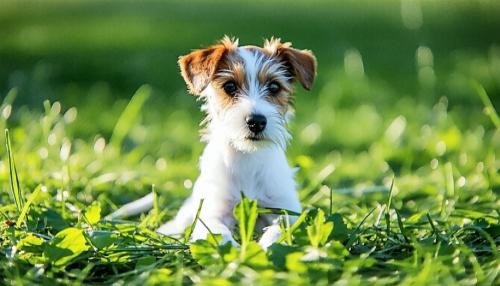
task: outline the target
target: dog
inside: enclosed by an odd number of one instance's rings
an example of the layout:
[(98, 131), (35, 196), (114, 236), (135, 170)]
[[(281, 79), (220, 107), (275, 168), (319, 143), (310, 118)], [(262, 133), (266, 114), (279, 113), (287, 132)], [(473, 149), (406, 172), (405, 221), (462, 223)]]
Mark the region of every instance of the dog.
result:
[[(192, 194), (183, 204), (174, 219), (161, 226), (157, 231), (166, 235), (180, 234), (193, 223), (201, 200), (204, 200), (199, 216), (201, 223), (196, 223), (192, 233), (192, 240), (205, 239), (209, 233), (222, 235), (222, 243), (230, 242), (237, 247), (231, 231), (236, 223), (233, 213), (233, 208), (241, 199), (242, 193), (250, 199), (257, 200), (259, 207), (284, 209), (298, 213), (302, 211), (296, 188), (294, 177), (295, 171), (288, 164), (285, 153), (286, 148), (291, 136), (287, 129), (287, 123), (293, 113), (293, 102), (294, 82), (298, 81), (306, 90), (310, 90), (315, 79), (317, 62), (312, 52), (308, 50), (299, 50), (292, 47), (291, 43), (282, 43), (279, 39), (273, 38), (265, 41), (263, 46), (238, 46), (238, 39), (232, 39), (226, 36), (214, 45), (193, 51), (178, 60), (182, 76), (186, 83), (189, 91), (203, 102), (201, 109), (207, 114), (203, 122), (206, 127), (201, 138), (207, 144), (200, 158), (200, 174), (194, 185)], [(265, 250), (281, 236), (280, 215), (267, 214), (259, 216), (258, 225), (266, 227), (259, 243)], [(290, 223), (294, 222), (297, 217), (290, 216)]]

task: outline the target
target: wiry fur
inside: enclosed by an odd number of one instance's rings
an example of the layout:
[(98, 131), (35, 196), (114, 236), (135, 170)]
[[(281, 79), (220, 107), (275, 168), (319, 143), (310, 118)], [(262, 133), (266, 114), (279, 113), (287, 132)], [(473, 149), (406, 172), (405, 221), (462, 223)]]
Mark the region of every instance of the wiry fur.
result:
[[(263, 48), (252, 46), (238, 47), (238, 41), (225, 37), (221, 42), (205, 49), (197, 50), (179, 59), (182, 74), (190, 91), (203, 101), (202, 108), (207, 114), (205, 121), (206, 129), (203, 139), (207, 144), (200, 160), (200, 174), (196, 182), (191, 196), (183, 205), (174, 219), (159, 228), (158, 232), (169, 235), (183, 232), (193, 221), (200, 201), (205, 200), (199, 216), (203, 223), (197, 223), (192, 235), (192, 239), (205, 239), (209, 231), (222, 235), (224, 241), (229, 241), (236, 244), (230, 232), (236, 222), (232, 213), (233, 207), (241, 200), (241, 191), (245, 196), (258, 201), (260, 207), (281, 208), (297, 212), (302, 211), (296, 191), (293, 169), (288, 165), (285, 154), (286, 146), (291, 137), (286, 128), (287, 119), (293, 111), (290, 105), (293, 91), (292, 83), (296, 78), (307, 90), (312, 87), (316, 70), (316, 61), (311, 52), (293, 49), (290, 43), (281, 43), (278, 38), (266, 41)], [(279, 217), (272, 215), (266, 215), (259, 219), (268, 226), (260, 242), (265, 249), (280, 236)], [(267, 124), (264, 130), (257, 135), (253, 135), (246, 123), (246, 119), (251, 113), (266, 116)], [(224, 91), (223, 84), (230, 80), (238, 84), (237, 94), (229, 95)], [(276, 94), (269, 93), (269, 85), (271, 81), (277, 82), (281, 88)]]

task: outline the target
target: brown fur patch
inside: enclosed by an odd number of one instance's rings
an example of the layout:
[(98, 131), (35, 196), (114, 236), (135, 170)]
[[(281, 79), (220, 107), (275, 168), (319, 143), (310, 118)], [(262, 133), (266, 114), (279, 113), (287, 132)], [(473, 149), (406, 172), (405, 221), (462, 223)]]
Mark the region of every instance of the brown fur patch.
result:
[(208, 48), (196, 50), (187, 55), (179, 57), (178, 63), (180, 67), (182, 75), (191, 93), (198, 95), (203, 91), (212, 79), (213, 76), (219, 65), (219, 63), (225, 54), (234, 51), (237, 47), (239, 41), (224, 37), (220, 42), (215, 45), (208, 47)]
[(300, 50), (293, 48), (290, 42), (281, 43), (280, 39), (272, 38), (270, 40), (266, 40), (264, 44), (264, 50), (288, 63), (294, 76), (307, 91), (311, 89), (315, 79), (317, 66), (317, 62), (315, 57), (311, 51), (307, 50)]
[(236, 100), (236, 98), (227, 94), (224, 90), (225, 89), (221, 88), (216, 87), (215, 89), (217, 94), (217, 98), (218, 104), (223, 110), (229, 109), (228, 108), (233, 105)]
[(268, 95), (266, 96), (266, 100), (279, 107), (278, 108), (278, 109), (282, 115), (284, 115), (289, 111), (293, 98), (292, 94), (283, 90), (284, 91), (282, 91), (275, 95)]
[(221, 61), (217, 71), (214, 77), (214, 81), (219, 82), (222, 84), (230, 80), (235, 81), (239, 88), (247, 88), (245, 69), (243, 61), (236, 53), (230, 53)]
[(230, 95), (225, 92), (223, 87), (226, 82), (230, 81), (234, 81), (240, 90), (243, 89), (248, 88), (246, 80), (244, 67), (243, 62), (236, 53), (228, 53), (220, 62), (217, 71), (214, 76), (212, 85), (216, 91), (219, 102), (223, 108), (227, 108), (235, 102), (236, 97)]

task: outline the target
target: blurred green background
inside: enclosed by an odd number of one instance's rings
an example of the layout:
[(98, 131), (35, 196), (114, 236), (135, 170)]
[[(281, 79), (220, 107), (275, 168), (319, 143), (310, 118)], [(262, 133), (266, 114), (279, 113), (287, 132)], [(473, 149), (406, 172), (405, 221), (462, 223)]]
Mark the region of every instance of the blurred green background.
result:
[[(72, 152), (85, 158), (83, 151), (109, 141), (117, 120), (135, 91), (143, 84), (150, 84), (154, 90), (123, 142), (123, 148), (128, 157), (117, 161), (119, 168), (110, 163), (94, 168), (75, 167), (73, 181), (88, 182), (79, 177), (93, 178), (114, 168), (137, 171), (145, 182), (158, 184), (160, 189), (174, 190), (191, 186), (184, 179), (194, 180), (197, 174), (196, 163), (203, 146), (198, 140), (198, 125), (202, 116), (195, 98), (187, 94), (176, 63), (177, 57), (197, 48), (211, 44), (225, 35), (238, 37), (241, 44), (261, 44), (265, 38), (275, 36), (293, 42), (294, 47), (311, 50), (317, 55), (319, 65), (317, 81), (311, 93), (305, 93), (298, 87), (296, 120), (290, 126), (294, 135), (289, 152), (290, 163), (302, 167), (298, 184), (307, 190), (317, 176), (336, 189), (387, 185), (394, 174), (407, 178), (399, 180), (403, 187), (422, 190), (425, 180), (436, 181), (430, 174), (443, 162), (453, 162), (457, 178), (478, 175), (480, 184), (471, 183), (474, 189), (498, 184), (496, 175), (499, 165), (498, 158), (499, 136), (490, 120), (483, 111), (484, 105), (471, 83), (479, 82), (485, 89), (497, 110), (500, 105), (500, 1), (247, 1), (193, 1), (2, 1), (0, 5), (0, 97), (15, 87), (18, 93), (5, 126), (13, 127), (14, 147), (40, 155), (41, 159), (20, 160), (21, 169), (51, 169), (43, 156), (57, 151), (66, 137), (74, 142)], [(48, 143), (33, 125), (52, 113), (63, 118), (77, 116), (76, 120), (64, 120), (64, 133), (58, 132), (54, 122), (54, 144)], [(87, 156), (89, 165), (100, 154)], [(439, 186), (434, 185), (429, 193), (438, 192)], [(118, 201), (131, 199), (121, 195)]]

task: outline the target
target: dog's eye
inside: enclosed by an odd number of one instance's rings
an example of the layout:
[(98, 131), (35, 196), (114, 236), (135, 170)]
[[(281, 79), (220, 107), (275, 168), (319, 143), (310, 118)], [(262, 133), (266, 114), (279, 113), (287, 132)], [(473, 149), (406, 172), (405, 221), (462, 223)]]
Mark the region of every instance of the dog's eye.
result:
[(233, 81), (229, 81), (225, 83), (224, 82), (223, 88), (225, 92), (229, 95), (230, 95), (234, 96), (237, 90), (237, 86), (235, 82)]
[(275, 81), (271, 81), (268, 85), (268, 89), (270, 93), (274, 94), (278, 93), (281, 89), (281, 87), (279, 83)]

